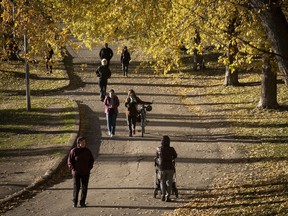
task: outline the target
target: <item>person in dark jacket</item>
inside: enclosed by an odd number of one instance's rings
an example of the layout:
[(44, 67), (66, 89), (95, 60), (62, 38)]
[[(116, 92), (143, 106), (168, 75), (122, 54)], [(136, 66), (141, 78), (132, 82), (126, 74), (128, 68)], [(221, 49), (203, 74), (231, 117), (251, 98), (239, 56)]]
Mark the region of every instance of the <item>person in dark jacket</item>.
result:
[(107, 65), (107, 61), (106, 59), (102, 59), (101, 64), (102, 65), (98, 67), (96, 71), (96, 76), (99, 77), (99, 82), (98, 82), (100, 90), (100, 100), (103, 102), (106, 95), (106, 91), (108, 80), (111, 76), (111, 72)]
[(51, 45), (49, 44), (47, 44), (47, 49), (45, 51), (45, 61), (46, 69), (51, 71), (49, 72), (52, 73), (52, 58), (54, 54), (54, 52)]
[(160, 186), (162, 194), (161, 200), (163, 201), (170, 202), (170, 196), (171, 194), (173, 177), (175, 170), (174, 164), (177, 157), (177, 154), (174, 148), (170, 146), (170, 140), (169, 136), (163, 136), (161, 142), (161, 146), (157, 147), (156, 154), (156, 158), (158, 165), (159, 170), (158, 175), (159, 180), (160, 178)]
[(128, 68), (131, 58), (129, 51), (128, 52), (127, 46), (124, 46), (124, 47), (122, 51), (120, 61), (121, 61), (123, 74), (124, 76), (128, 77)]
[(107, 65), (109, 68), (110, 64), (110, 60), (111, 60), (113, 56), (113, 52), (111, 48), (109, 46), (108, 48), (108, 43), (105, 43), (104, 47), (100, 50), (99, 55), (99, 56), (101, 60), (106, 59), (107, 61)]
[(106, 96), (104, 100), (104, 111), (106, 114), (107, 125), (108, 133), (109, 136), (112, 137), (115, 135), (116, 121), (118, 113), (119, 100), (113, 89), (112, 88), (109, 92), (109, 95)]
[(77, 207), (78, 199), (78, 195), (80, 190), (80, 186), (82, 189), (81, 193), (80, 206), (82, 207), (86, 207), (86, 203), (85, 203), (87, 195), (89, 178), (90, 174), (90, 171), (93, 167), (94, 162), (94, 158), (91, 152), (86, 146), (86, 138), (81, 136), (77, 138), (77, 147), (74, 148), (70, 151), (67, 162), (68, 166), (72, 173), (73, 177), (73, 207)]
[(136, 132), (136, 125), (138, 110), (138, 104), (151, 104), (151, 102), (147, 102), (143, 101), (138, 97), (137, 98), (136, 94), (133, 89), (131, 89), (128, 91), (128, 95), (125, 101), (126, 113), (127, 122), (129, 130), (129, 137), (132, 137), (132, 131), (134, 135)]

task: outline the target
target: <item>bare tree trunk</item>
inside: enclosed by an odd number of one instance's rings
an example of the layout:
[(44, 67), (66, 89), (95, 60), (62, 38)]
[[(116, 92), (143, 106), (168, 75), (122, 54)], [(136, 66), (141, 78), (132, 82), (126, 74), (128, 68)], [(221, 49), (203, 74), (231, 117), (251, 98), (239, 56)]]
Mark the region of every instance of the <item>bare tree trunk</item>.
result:
[(226, 67), (224, 83), (225, 86), (238, 86), (239, 84), (238, 76), (238, 72), (236, 68), (232, 73), (232, 71), (229, 66), (233, 63), (234, 59), (234, 55), (235, 55), (234, 51), (232, 51), (232, 47), (231, 42), (228, 46), (229, 48), (227, 52), (227, 55), (229, 59), (229, 65), (226, 65)]
[[(281, 1), (277, 0), (249, 0), (252, 6), (255, 10), (259, 17), (266, 32), (268, 38), (271, 43), (271, 46), (274, 53), (276, 53), (276, 58), (278, 65), (279, 69), (284, 75), (284, 80), (287, 87), (288, 85), (288, 45), (287, 41), (288, 35), (288, 24), (284, 14), (281, 8)], [(268, 4), (270, 7), (266, 10)], [(261, 9), (261, 13), (259, 13), (259, 9)]]
[[(204, 65), (204, 58), (202, 54), (201, 54), (197, 48), (194, 48), (193, 53), (193, 70), (203, 70), (205, 66)], [(196, 45), (200, 45), (201, 41), (201, 39), (200, 34), (198, 30), (196, 30), (195, 33), (194, 42)]]
[(279, 107), (277, 100), (277, 73), (272, 71), (271, 66), (270, 58), (266, 57), (263, 57), (262, 76), (261, 91), (261, 95), (260, 100), (257, 107), (259, 108), (268, 109), (274, 109)]
[(230, 66), (226, 66), (225, 76), (224, 83), (225, 86), (237, 86), (239, 85), (238, 76), (238, 72), (239, 71), (235, 70), (232, 72), (230, 68), (228, 67)]

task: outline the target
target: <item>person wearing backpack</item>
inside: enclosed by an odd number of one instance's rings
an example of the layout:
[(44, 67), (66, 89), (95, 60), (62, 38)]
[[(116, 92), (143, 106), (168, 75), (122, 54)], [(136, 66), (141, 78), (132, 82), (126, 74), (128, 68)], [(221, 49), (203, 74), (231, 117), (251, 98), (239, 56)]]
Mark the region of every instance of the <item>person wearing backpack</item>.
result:
[(107, 61), (106, 59), (102, 59), (101, 64), (102, 65), (98, 67), (96, 71), (96, 76), (99, 77), (99, 81), (98, 82), (100, 90), (100, 100), (103, 102), (106, 95), (106, 91), (108, 80), (111, 76), (111, 72), (109, 68), (108, 69)]
[(124, 47), (122, 51), (120, 61), (121, 61), (123, 74), (124, 76), (128, 77), (128, 68), (131, 58), (129, 51), (128, 52), (127, 46), (124, 46)]

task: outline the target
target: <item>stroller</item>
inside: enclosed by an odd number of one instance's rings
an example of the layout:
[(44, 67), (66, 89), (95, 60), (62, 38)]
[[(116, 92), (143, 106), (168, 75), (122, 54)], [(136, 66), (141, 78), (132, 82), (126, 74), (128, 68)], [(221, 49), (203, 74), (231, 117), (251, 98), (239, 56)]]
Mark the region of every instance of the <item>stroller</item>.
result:
[[(159, 164), (157, 158), (154, 159), (155, 163), (155, 172), (154, 189), (154, 193), (153, 197), (156, 198), (158, 193), (160, 192), (160, 196), (162, 194), (160, 184), (160, 180), (158, 175), (159, 169)], [(174, 169), (174, 173), (172, 183), (172, 189), (171, 193), (173, 196), (174, 194), (177, 199), (178, 197), (178, 190), (176, 186), (176, 173), (175, 164), (175, 160), (173, 161)]]

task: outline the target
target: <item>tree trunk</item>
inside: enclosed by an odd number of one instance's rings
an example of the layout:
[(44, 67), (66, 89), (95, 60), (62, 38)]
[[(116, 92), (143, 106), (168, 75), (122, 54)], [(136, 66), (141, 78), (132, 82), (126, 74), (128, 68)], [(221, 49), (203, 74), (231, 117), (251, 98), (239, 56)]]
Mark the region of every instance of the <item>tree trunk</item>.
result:
[[(193, 53), (193, 70), (203, 70), (204, 68), (204, 58), (202, 54), (200, 54), (198, 49), (196, 48), (194, 48)], [(201, 39), (200, 34), (198, 30), (196, 30), (195, 33), (194, 42), (197, 46), (200, 45), (201, 41)]]
[(277, 73), (272, 71), (271, 66), (270, 58), (264, 57), (263, 56), (262, 76), (261, 91), (261, 95), (260, 100), (257, 107), (259, 108), (268, 109), (274, 109), (279, 107), (278, 103), (277, 102)]
[[(278, 65), (279, 69), (284, 75), (284, 80), (287, 87), (288, 87), (288, 45), (287, 41), (288, 35), (288, 24), (284, 14), (279, 4), (280, 4), (278, 0), (261, 0), (263, 1), (255, 0), (250, 0), (251, 5), (255, 8), (255, 11), (258, 15), (266, 32), (269, 41), (270, 41), (273, 52), (276, 53), (276, 58)], [(264, 10), (267, 4), (270, 6), (269, 9)], [(259, 9), (262, 9), (261, 13), (258, 13)]]
[(227, 56), (229, 59), (229, 65), (226, 65), (226, 67), (224, 83), (225, 86), (238, 86), (239, 84), (238, 76), (238, 72), (236, 68), (233, 72), (230, 68), (230, 65), (233, 63), (234, 59), (234, 54), (235, 56), (234, 49), (232, 49), (232, 46), (230, 42), (228, 46), (229, 47), (227, 52)]
[(225, 86), (238, 86), (239, 84), (238, 78), (238, 74), (237, 69), (232, 72), (230, 68), (228, 67), (230, 66), (226, 66), (225, 76), (224, 83)]

